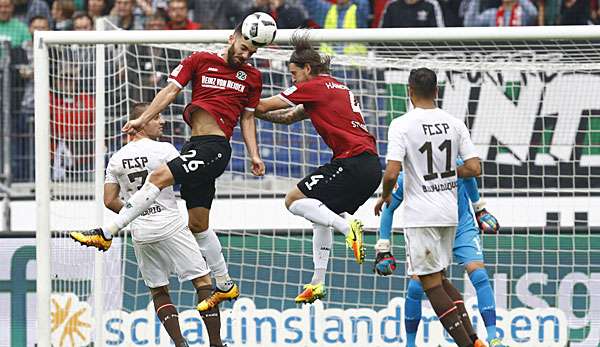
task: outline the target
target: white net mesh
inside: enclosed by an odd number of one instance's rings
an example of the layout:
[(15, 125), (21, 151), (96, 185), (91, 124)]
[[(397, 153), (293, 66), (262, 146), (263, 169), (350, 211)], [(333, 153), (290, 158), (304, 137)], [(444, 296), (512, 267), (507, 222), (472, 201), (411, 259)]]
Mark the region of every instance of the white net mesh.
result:
[[(335, 55), (331, 74), (350, 87), (360, 100), (367, 127), (376, 136), (381, 157), (386, 154), (387, 124), (407, 111), (406, 79), (411, 68), (425, 65), (436, 69), (440, 81), (439, 106), (466, 122), (484, 161), (480, 187), (489, 209), (503, 225), (499, 235), (484, 235), (483, 243), (488, 271), (495, 284), (497, 304), (500, 308), (539, 307), (558, 307), (567, 315), (571, 342), (591, 340), (600, 299), (591, 291), (600, 285), (600, 259), (599, 216), (592, 214), (592, 206), (600, 206), (600, 61), (600, 41), (514, 41), (508, 42), (463, 42), (391, 44), (370, 44), (368, 56)], [(220, 237), (231, 276), (240, 284), (242, 296), (252, 299), (257, 308), (281, 310), (296, 307), (293, 299), (312, 274), (312, 230), (283, 209), (283, 195), (301, 178), (329, 160), (332, 154), (307, 120), (286, 127), (257, 120), (260, 153), (267, 166), (267, 177), (257, 179), (250, 174), (245, 150), (238, 127), (232, 138), (232, 159), (229, 168), (219, 180), (211, 220)], [(51, 214), (54, 236), (64, 235), (63, 231), (95, 227), (93, 183), (94, 168), (95, 45), (54, 45), (50, 47), (52, 178)], [(125, 143), (120, 129), (133, 102), (150, 101), (165, 84), (168, 71), (194, 50), (221, 50), (225, 45), (107, 45), (105, 67), (106, 159)], [(355, 264), (340, 235), (336, 235), (326, 281), (329, 292), (323, 304), (328, 308), (385, 308), (392, 297), (405, 297), (407, 281), (403, 261), (392, 278), (375, 277), (367, 266)], [(124, 237), (105, 255), (105, 310), (117, 309), (129, 312), (147, 308), (150, 298), (138, 271), (130, 240)], [(52, 257), (53, 290), (57, 293), (71, 292), (91, 304), (92, 252), (58, 238), (54, 238)], [(263, 96), (272, 96), (291, 85), (286, 63), (290, 51), (287, 46), (259, 50), (252, 63), (263, 72)], [(191, 132), (180, 116), (191, 95), (189, 85), (163, 113), (167, 120), (164, 139), (180, 148)], [(173, 277), (170, 294), (180, 309), (194, 307), (196, 295), (190, 283), (179, 284)], [(370, 215), (370, 204), (358, 213), (367, 222), (367, 259), (372, 258), (378, 221)], [(460, 267), (453, 267), (449, 274), (454, 283), (469, 296), (474, 294)], [(404, 260), (404, 240), (399, 230), (393, 235), (394, 255), (400, 260)], [(345, 47), (332, 45), (339, 52)]]

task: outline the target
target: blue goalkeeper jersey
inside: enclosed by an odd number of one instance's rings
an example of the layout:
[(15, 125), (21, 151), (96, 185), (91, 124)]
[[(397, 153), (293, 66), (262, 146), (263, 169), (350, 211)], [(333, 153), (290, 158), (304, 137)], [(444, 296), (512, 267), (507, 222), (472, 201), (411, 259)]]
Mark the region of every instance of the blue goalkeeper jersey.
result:
[[(475, 222), (473, 213), (470, 207), (472, 201), (478, 201), (480, 198), (477, 186), (476, 178), (472, 177), (464, 179), (458, 177), (457, 184), (458, 222), (456, 233), (456, 237), (465, 232), (471, 232), (474, 230), (478, 234), (478, 228)], [(393, 218), (392, 216), (394, 212), (403, 200), (403, 183), (404, 175), (402, 171), (397, 180), (397, 184), (392, 194), (392, 202), (389, 206), (385, 206), (382, 212), (382, 216), (380, 224), (380, 238), (385, 239), (390, 239), (391, 227)], [(456, 160), (459, 166), (464, 163), (460, 160)]]

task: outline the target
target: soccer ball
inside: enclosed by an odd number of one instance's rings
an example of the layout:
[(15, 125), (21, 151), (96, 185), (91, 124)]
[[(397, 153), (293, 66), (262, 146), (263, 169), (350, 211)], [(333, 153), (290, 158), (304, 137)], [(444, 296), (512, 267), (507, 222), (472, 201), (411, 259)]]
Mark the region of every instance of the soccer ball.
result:
[(242, 23), (241, 32), (244, 39), (251, 41), (254, 46), (261, 47), (270, 44), (274, 39), (276, 34), (277, 28), (275, 20), (268, 14), (261, 12), (256, 12), (246, 17)]

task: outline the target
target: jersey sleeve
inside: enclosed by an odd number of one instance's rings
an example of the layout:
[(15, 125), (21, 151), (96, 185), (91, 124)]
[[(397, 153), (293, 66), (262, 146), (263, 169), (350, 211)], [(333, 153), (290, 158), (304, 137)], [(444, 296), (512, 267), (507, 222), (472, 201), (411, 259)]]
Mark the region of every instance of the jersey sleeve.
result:
[(117, 175), (114, 168), (115, 168), (114, 160), (112, 157), (109, 161), (109, 162), (105, 171), (105, 179), (104, 183), (113, 183), (118, 184)]
[(472, 141), (468, 130), (465, 124), (457, 120), (457, 126), (459, 138), (459, 144), (458, 153), (463, 160), (467, 160), (472, 158), (479, 157), (475, 146)]
[(192, 79), (193, 73), (199, 63), (201, 53), (193, 53), (193, 54), (183, 59), (178, 66), (173, 69), (168, 77), (167, 82), (171, 82), (178, 86), (181, 89)]
[(256, 73), (257, 77), (256, 78), (257, 82), (250, 91), (248, 100), (250, 100), (244, 109), (247, 111), (253, 112), (258, 104), (259, 103), (262, 92), (262, 77), (260, 73)]
[(170, 143), (165, 142), (164, 145), (164, 152), (163, 159), (165, 163), (170, 161), (179, 156), (180, 154), (174, 146)]
[(404, 135), (400, 119), (395, 119), (390, 125), (388, 132), (388, 144), (386, 160), (389, 161), (397, 161), (402, 162), (406, 154), (406, 148), (404, 139)]
[(293, 107), (299, 104), (303, 104), (315, 100), (316, 96), (321, 94), (317, 87), (316, 83), (308, 82), (302, 82), (290, 87), (279, 94), (278, 93), (278, 97)]

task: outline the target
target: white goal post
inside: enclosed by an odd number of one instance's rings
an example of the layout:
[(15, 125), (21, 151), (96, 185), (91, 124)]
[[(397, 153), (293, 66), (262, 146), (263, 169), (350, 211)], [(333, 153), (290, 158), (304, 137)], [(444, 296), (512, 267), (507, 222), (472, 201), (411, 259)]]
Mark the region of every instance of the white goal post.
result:
[[(600, 83), (588, 85), (600, 76), (600, 27), (596, 26), (555, 27), (457, 28), (311, 30), (311, 38), (315, 43), (330, 42), (335, 48), (352, 42), (368, 45), (368, 54), (354, 56), (341, 53), (333, 57), (334, 75), (349, 85), (363, 101), (368, 128), (375, 133), (382, 158), (385, 154), (387, 119), (399, 116), (408, 109), (405, 82), (409, 69), (425, 65), (440, 73), (441, 106), (467, 122), (485, 164), (480, 186), (491, 212), (498, 216), (505, 234), (484, 238), (484, 253), (492, 254), (486, 260), (498, 286), (505, 285), (498, 298), (498, 306), (508, 311), (541, 303), (562, 313), (558, 320), (567, 326), (560, 337), (582, 343), (599, 340), (600, 296), (589, 289), (583, 295), (576, 285), (599, 288), (600, 276), (599, 240), (600, 222), (600, 102)], [(173, 31), (114, 31), (94, 32), (34, 32), (35, 93), (35, 140), (37, 296), (37, 347), (51, 346), (53, 331), (67, 324), (54, 313), (53, 293), (73, 293), (82, 301), (90, 299), (92, 335), (83, 340), (102, 346), (107, 311), (117, 310), (104, 302), (111, 287), (120, 286), (119, 295), (138, 298), (139, 279), (127, 271), (136, 260), (129, 258), (127, 236), (106, 254), (78, 248), (65, 237), (70, 228), (83, 229), (102, 225), (106, 215), (102, 199), (105, 159), (123, 142), (118, 130), (132, 102), (142, 100), (141, 94), (160, 90), (134, 84), (148, 74), (161, 75), (177, 59), (165, 58), (172, 49), (185, 55), (196, 49), (221, 49), (231, 30)], [(259, 145), (271, 171), (264, 180), (253, 180), (245, 169), (243, 146), (236, 139), (232, 164), (219, 183), (212, 219), (224, 231), (221, 235), (226, 259), (242, 284), (242, 295), (257, 301), (257, 308), (289, 310), (291, 301), (281, 298), (300, 288), (310, 270), (310, 226), (288, 216), (278, 204), (286, 188), (317, 165), (330, 153), (320, 142), (312, 127), (305, 122), (292, 129), (264, 124), (259, 127)], [(383, 309), (394, 296), (405, 296), (405, 284), (372, 276), (369, 262), (361, 268), (351, 266), (341, 240), (336, 240), (328, 277), (332, 295), (324, 301), (336, 308)], [(292, 30), (278, 30), (275, 45), (258, 51), (261, 71), (268, 77), (262, 96), (270, 96), (290, 85), (289, 76), (285, 70)], [(69, 95), (81, 112), (93, 114), (92, 131), (61, 142), (56, 134), (68, 126), (52, 116), (56, 85), (69, 83)], [(188, 135), (177, 109), (171, 110), (173, 127), (167, 138), (178, 143)], [(378, 220), (369, 214), (371, 201), (359, 213), (370, 230), (368, 244), (374, 243)], [(394, 239), (394, 253), (400, 261), (404, 253), (401, 238)], [(286, 264), (273, 263), (273, 270), (259, 259), (269, 256)], [(463, 272), (453, 268), (452, 279), (463, 281)], [(70, 69), (74, 59), (80, 67), (76, 77)], [(524, 285), (531, 298), (520, 294), (518, 285)], [(530, 294), (529, 285), (540, 286), (538, 293)], [(146, 72), (132, 65), (150, 64)], [(74, 50), (88, 50), (73, 59)], [(564, 107), (562, 103), (577, 104), (578, 109)], [(558, 79), (561, 83), (552, 87), (547, 84)], [(135, 293), (126, 288), (131, 279)], [(549, 268), (556, 273), (542, 277)], [(507, 99), (496, 103), (497, 94)], [(141, 309), (137, 301), (130, 310)], [(85, 90), (89, 99), (79, 98)], [(571, 295), (563, 298), (563, 289)]]

